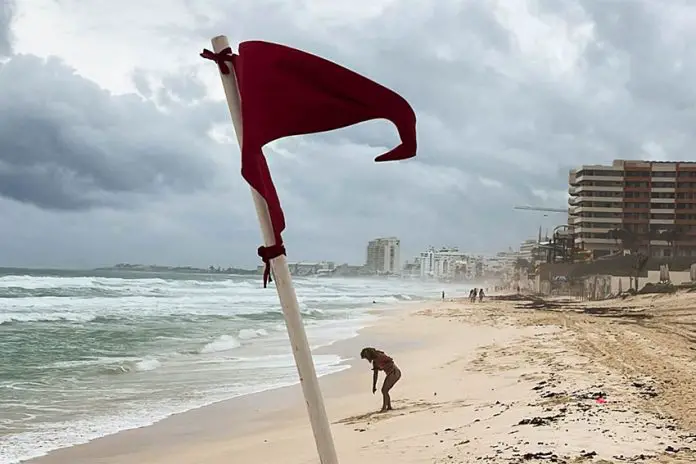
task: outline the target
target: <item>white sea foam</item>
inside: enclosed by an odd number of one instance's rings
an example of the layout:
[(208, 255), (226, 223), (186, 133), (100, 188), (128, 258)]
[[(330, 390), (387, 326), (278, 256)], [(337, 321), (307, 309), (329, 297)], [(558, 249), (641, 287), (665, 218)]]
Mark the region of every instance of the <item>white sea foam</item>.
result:
[(241, 340), (249, 340), (254, 339), (260, 337), (268, 336), (268, 332), (264, 329), (241, 329), (238, 334), (238, 338)]
[(240, 341), (234, 337), (229, 335), (222, 335), (215, 340), (207, 344), (200, 349), (200, 353), (212, 353), (223, 352), (235, 349), (240, 347), (241, 345)]
[[(46, 455), (52, 451), (81, 444), (122, 431), (151, 425), (169, 416), (237, 397), (284, 387), (296, 384), (296, 380), (285, 379), (254, 386), (238, 386), (232, 389), (219, 389), (207, 397), (185, 402), (172, 402), (146, 405), (137, 410), (127, 411), (116, 414), (95, 415), (87, 419), (75, 419), (43, 426), (32, 431), (4, 436), (0, 436), (0, 464), (18, 464), (24, 461)], [(338, 365), (342, 360), (336, 356), (329, 364), (324, 363), (317, 365), (317, 375), (322, 376), (346, 370), (348, 365)]]
[[(0, 436), (0, 464), (9, 464), (126, 429), (150, 424), (170, 415), (239, 395), (295, 383), (297, 375), (275, 290), (261, 288), (259, 278), (217, 278), (202, 276), (201, 280), (162, 278), (0, 276), (0, 329), (15, 335), (7, 337), (0, 333), (0, 353), (21, 353), (22, 358), (0, 360), (10, 364), (20, 377), (0, 380), (1, 425), (4, 435)], [(375, 317), (367, 314), (375, 305), (426, 297), (438, 297), (441, 288), (411, 282), (347, 279), (297, 279), (295, 283), (311, 347), (323, 346), (354, 336)], [(320, 376), (346, 368), (337, 356), (314, 356)]]
[(162, 365), (160, 361), (154, 358), (148, 358), (137, 361), (135, 364), (136, 371), (142, 372), (151, 371), (156, 369)]

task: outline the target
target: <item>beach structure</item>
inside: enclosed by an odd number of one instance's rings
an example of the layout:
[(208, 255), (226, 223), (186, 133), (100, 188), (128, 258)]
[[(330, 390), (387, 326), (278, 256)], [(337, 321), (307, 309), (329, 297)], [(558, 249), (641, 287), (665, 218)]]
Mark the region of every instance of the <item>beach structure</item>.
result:
[(663, 258), (696, 256), (696, 162), (620, 160), (614, 160), (611, 165), (584, 165), (569, 171), (569, 191), (568, 224), (573, 226), (576, 247), (591, 252), (594, 259), (617, 253), (641, 253), (654, 258)]
[(403, 143), (377, 158), (376, 162), (409, 159), (416, 154), (416, 116), (407, 101), (394, 92), (352, 71), (316, 56), (282, 45), (260, 41), (241, 42), (238, 54), (234, 54), (225, 35), (212, 38), (212, 51), (204, 50), (201, 56), (217, 63), (241, 154), (242, 176), (250, 186), (264, 243), (257, 251), (265, 264), (264, 287), (273, 275), (287, 329), (321, 464), (337, 464), (338, 460), (332, 435), (289, 269), (282, 237), (285, 226), (285, 217), (262, 149), (265, 144), (283, 137), (329, 131), (374, 119), (382, 118), (393, 122)]

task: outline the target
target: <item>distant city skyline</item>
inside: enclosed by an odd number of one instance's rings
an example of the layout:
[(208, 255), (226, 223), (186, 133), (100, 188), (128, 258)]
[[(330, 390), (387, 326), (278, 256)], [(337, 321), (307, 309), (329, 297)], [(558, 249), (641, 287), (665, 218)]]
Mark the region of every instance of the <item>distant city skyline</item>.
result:
[[(535, 284), (526, 277), (528, 272), (547, 260), (547, 254), (538, 237), (524, 239), (516, 246), (485, 255), (462, 251), (452, 246), (429, 247), (410, 260), (406, 259), (398, 264), (398, 269), (385, 269), (389, 266), (395, 266), (398, 260), (400, 240), (396, 237), (381, 237), (371, 240), (366, 248), (367, 255), (364, 264), (357, 265), (346, 263), (338, 263), (330, 260), (312, 261), (288, 261), (288, 266), (292, 275), (298, 277), (331, 278), (377, 278), (389, 276), (405, 279), (447, 283), (456, 282), (493, 282), (514, 287), (518, 285), (527, 289)], [(75, 272), (87, 272), (96, 271), (98, 275), (125, 272), (147, 273), (214, 274), (220, 275), (237, 274), (262, 276), (264, 268), (263, 264), (250, 268), (211, 264), (203, 267), (189, 266), (171, 266), (149, 263), (121, 263), (116, 265), (99, 268), (77, 268)], [(48, 272), (68, 270), (59, 268), (46, 268)], [(0, 267), (0, 272), (9, 270)]]

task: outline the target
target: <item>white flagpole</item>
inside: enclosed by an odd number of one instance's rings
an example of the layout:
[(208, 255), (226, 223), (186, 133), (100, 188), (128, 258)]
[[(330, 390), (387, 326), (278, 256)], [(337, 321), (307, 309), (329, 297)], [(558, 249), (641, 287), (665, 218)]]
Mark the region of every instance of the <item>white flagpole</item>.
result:
[[(285, 255), (270, 260), (272, 272), (284, 317), (304, 396), (321, 464), (339, 464), (330, 427), (304, 326), (301, 317), (298, 303)], [(229, 64), (230, 74), (220, 74), (240, 150), (242, 146), (242, 120), (240, 99), (235, 72), (230, 62)], [(251, 188), (252, 195), (265, 245), (270, 247), (275, 242), (273, 230), (266, 202), (257, 191)], [(212, 39), (213, 52), (219, 53), (230, 45), (226, 36), (217, 36)]]

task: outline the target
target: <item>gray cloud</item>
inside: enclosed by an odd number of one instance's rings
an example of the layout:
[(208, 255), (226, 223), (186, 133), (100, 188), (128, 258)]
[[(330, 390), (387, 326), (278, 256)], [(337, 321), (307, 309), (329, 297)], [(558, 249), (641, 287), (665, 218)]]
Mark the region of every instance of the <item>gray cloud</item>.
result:
[[(157, 32), (169, 34), (177, 42), (208, 46), (210, 37), (227, 32), (232, 43), (252, 37), (281, 42), (334, 59), (402, 93), (413, 105), (418, 115), (419, 156), (404, 163), (375, 165), (372, 158), (398, 142), (393, 126), (375, 121), (341, 131), (276, 142), (266, 151), (287, 217), (290, 259), (333, 259), (356, 262), (362, 259), (364, 242), (375, 235), (400, 235), (406, 255), (428, 245), (455, 244), (470, 250), (495, 251), (564, 221), (563, 215), (512, 211), (514, 204), (564, 205), (568, 169), (581, 163), (609, 163), (614, 158), (658, 157), (689, 160), (694, 145), (696, 57), (689, 51), (696, 38), (696, 6), (685, 0), (670, 3), (543, 0), (530, 9), (518, 2), (403, 1), (361, 3), (351, 12), (316, 14), (316, 8), (331, 9), (341, 5), (305, 0), (206, 1), (186, 0), (193, 23), (184, 29), (166, 25)], [(207, 76), (221, 95), (214, 64), (201, 61), (199, 69), (158, 76), (143, 70), (134, 70), (133, 81), (142, 98), (110, 95), (57, 62), (38, 63), (34, 57), (13, 57), (0, 76), (0, 195), (44, 208), (66, 208), (113, 244), (109, 252), (96, 252), (102, 261), (147, 259), (151, 261), (256, 264), (254, 251), (259, 239), (248, 190), (240, 179), (236, 146), (212, 142), (206, 135), (214, 122), (230, 128), (225, 104), (204, 99), (204, 88), (195, 76)], [(77, 255), (90, 235), (67, 227), (61, 236), (60, 213), (44, 218), (32, 209), (35, 227), (52, 227), (52, 242)], [(90, 211), (95, 205), (117, 205), (120, 212)], [(4, 207), (21, 211), (15, 202)]]
[(137, 92), (142, 96), (146, 98), (151, 98), (153, 94), (153, 90), (149, 81), (147, 72), (142, 69), (135, 69), (131, 76), (132, 81), (135, 87)]
[(117, 206), (123, 199), (118, 195), (132, 193), (191, 192), (209, 186), (215, 177), (216, 165), (212, 155), (220, 150), (205, 134), (215, 114), (224, 114), (199, 107), (169, 106), (167, 114), (157, 110), (153, 104), (132, 96), (113, 96), (92, 83), (78, 76), (60, 61), (53, 59), (44, 62), (38, 58), (26, 55), (17, 55), (0, 67), (0, 147), (0, 195), (50, 209), (79, 209), (103, 205)]
[(11, 26), (14, 10), (14, 0), (4, 0), (0, 5), (0, 58), (4, 56), (8, 56), (12, 53), (11, 32)]
[(162, 81), (162, 85), (174, 96), (187, 101), (194, 100), (199, 100), (205, 98), (207, 94), (207, 91), (205, 87), (196, 77), (195, 72), (191, 71), (187, 73), (183, 71), (179, 74), (165, 76)]

